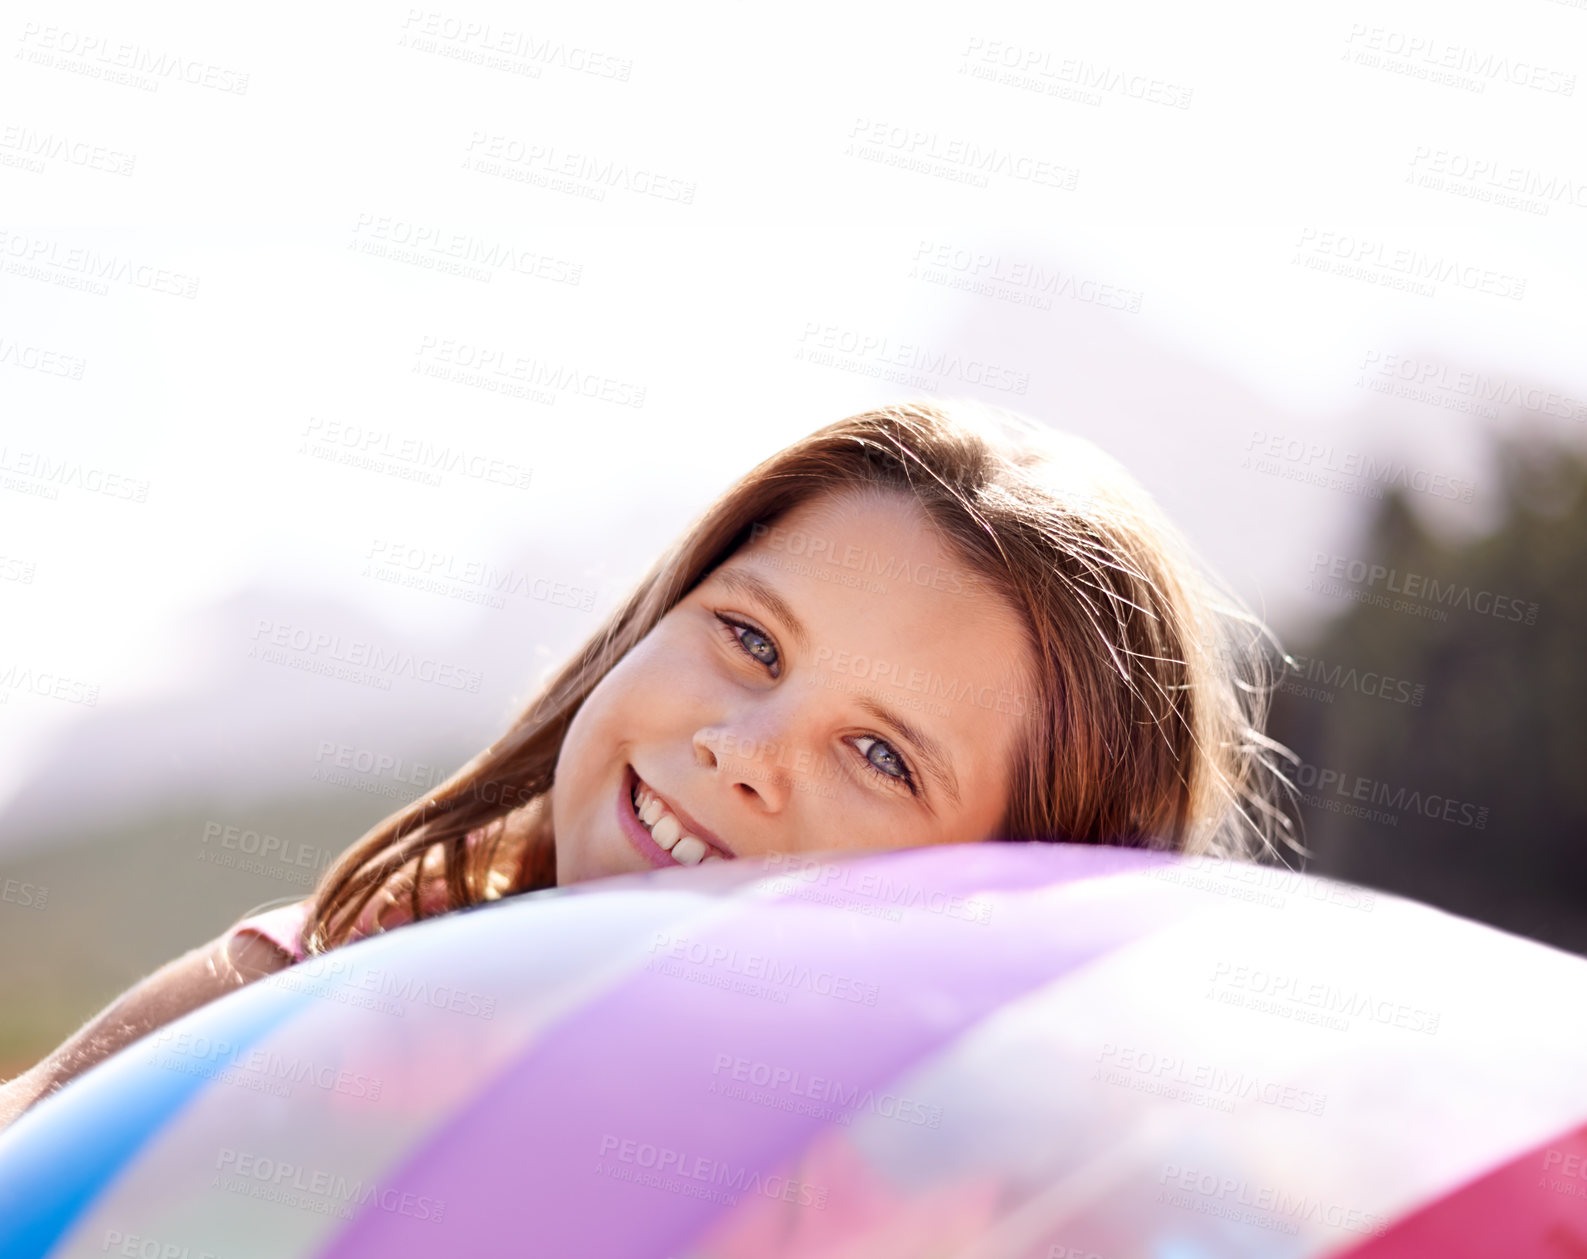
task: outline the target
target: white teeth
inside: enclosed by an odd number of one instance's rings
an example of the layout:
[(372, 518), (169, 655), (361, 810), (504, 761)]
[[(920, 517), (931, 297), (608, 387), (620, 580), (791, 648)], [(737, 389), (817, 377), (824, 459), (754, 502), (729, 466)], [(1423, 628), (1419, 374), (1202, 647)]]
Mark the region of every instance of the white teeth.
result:
[(681, 826), (675, 817), (663, 810), (659, 820), (654, 822), (651, 827), (651, 834), (656, 843), (664, 849), (671, 850), (683, 834)]
[(647, 828), (655, 842), (682, 864), (692, 865), (707, 861), (727, 859), (722, 854), (700, 839), (684, 832), (681, 824), (655, 793), (642, 783), (637, 783), (632, 798), (636, 814)]
[(707, 845), (694, 836), (685, 835), (677, 841), (676, 845), (671, 850), (673, 857), (682, 864), (691, 865), (700, 863), (708, 850)]

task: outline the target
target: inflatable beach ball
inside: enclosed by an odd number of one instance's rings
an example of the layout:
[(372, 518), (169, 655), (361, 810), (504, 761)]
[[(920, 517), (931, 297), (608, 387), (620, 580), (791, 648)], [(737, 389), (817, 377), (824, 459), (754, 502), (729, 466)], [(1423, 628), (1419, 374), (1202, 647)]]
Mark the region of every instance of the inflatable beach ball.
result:
[(563, 1259), (1192, 1259), (1216, 1256), (1535, 1259), (1587, 1253), (1587, 961), (1393, 896), (1267, 867), (1070, 844), (988, 843), (652, 871), (533, 893), (416, 924), (309, 960), (197, 1010), (92, 1069), (0, 1133), (0, 1252), (9, 1257), (131, 1255), (159, 1259), (403, 1259), (408, 1256), (541, 1256)]

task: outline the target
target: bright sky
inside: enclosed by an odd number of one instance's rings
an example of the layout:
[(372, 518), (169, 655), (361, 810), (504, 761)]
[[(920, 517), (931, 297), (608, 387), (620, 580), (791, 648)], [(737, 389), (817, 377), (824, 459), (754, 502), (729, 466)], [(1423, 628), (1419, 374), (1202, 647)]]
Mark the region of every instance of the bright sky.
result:
[[(371, 553), (514, 566), (529, 552), (557, 557), (534, 575), (596, 591), (605, 610), (714, 493), (785, 442), (863, 407), (924, 392), (864, 372), (957, 351), (968, 366), (937, 377), (941, 393), (983, 397), (1087, 434), (1130, 465), (1244, 596), (1274, 615), (1303, 608), (1307, 558), (1347, 534), (1368, 500), (1240, 468), (1252, 431), (1353, 453), (1384, 448), (1444, 477), (1477, 477), (1464, 371), (1514, 386), (1555, 433), (1587, 430), (1582, 310), (1587, 250), (1587, 3), (1451, 4), (802, 5), (794, 16), (743, 3), (538, 8), (470, 2), (456, 7), (286, 4), (192, 23), (192, 7), (57, 3), (10, 10), (0, 41), (0, 443), (0, 675), (0, 793), (23, 779), (46, 734), (85, 715), (85, 705), (15, 684), (27, 673), (99, 688), (99, 707), (135, 705), (194, 685), (194, 614), (235, 591), (267, 583), (359, 606), (405, 633), (445, 635), (490, 611), (360, 577)], [(488, 473), (414, 482), (420, 443), (465, 447)], [(1398, 372), (1434, 375), (1423, 398), (1373, 393)], [(1420, 494), (1457, 525), (1481, 520), (1481, 495), (1454, 507)], [(1023, 393), (973, 383), (983, 365)], [(373, 469), (334, 460), (360, 453), (385, 460)]]

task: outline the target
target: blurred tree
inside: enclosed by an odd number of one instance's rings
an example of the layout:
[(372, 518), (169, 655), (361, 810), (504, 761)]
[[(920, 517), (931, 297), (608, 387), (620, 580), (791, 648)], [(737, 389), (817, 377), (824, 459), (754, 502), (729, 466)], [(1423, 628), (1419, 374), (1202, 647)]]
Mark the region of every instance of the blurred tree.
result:
[(1501, 518), (1493, 533), (1463, 544), (1445, 544), (1423, 527), (1402, 492), (1391, 490), (1380, 503), (1357, 563), (1319, 565), (1314, 577), (1342, 569), (1331, 590), (1352, 602), (1303, 648), (1285, 641), (1294, 660), (1276, 697), (1268, 730), (1300, 756), (1302, 764), (1288, 771), (1300, 791), (1305, 844), (1315, 856), (1303, 868), (1405, 895), (1579, 953), (1587, 953), (1587, 568), (1587, 458), (1573, 448), (1535, 435), (1489, 439), (1502, 493)]

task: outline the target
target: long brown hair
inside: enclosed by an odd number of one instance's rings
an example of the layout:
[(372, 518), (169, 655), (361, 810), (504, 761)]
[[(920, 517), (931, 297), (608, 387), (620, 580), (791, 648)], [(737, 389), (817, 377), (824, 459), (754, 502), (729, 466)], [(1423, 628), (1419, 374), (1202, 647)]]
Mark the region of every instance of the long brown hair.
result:
[[(797, 505), (835, 490), (881, 487), (910, 495), (978, 579), (1023, 613), (1036, 671), (1031, 720), (1016, 756), (1002, 838), (1119, 844), (1235, 858), (1275, 854), (1279, 839), (1300, 850), (1278, 792), (1291, 789), (1276, 761), (1294, 756), (1263, 734), (1271, 688), (1268, 629), (1212, 576), (1138, 483), (1097, 447), (1013, 413), (971, 402), (919, 402), (867, 411), (819, 429), (759, 464), (708, 508), (658, 559), (622, 604), (538, 693), (503, 735), (433, 791), (389, 816), (352, 845), (320, 880), (304, 931), (305, 949), (316, 954), (347, 942), (362, 911), (378, 894), (420, 919), (420, 881), (444, 887), (446, 910), (555, 884), (555, 853), (547, 797), (564, 737), (581, 704), (614, 665), (719, 564)], [(484, 843), (464, 842), (479, 827)]]

